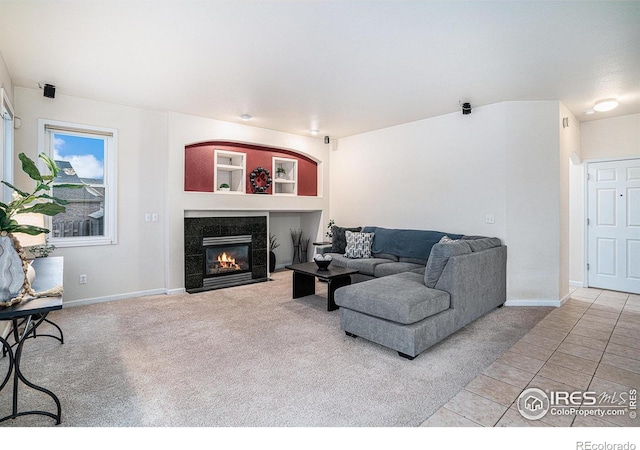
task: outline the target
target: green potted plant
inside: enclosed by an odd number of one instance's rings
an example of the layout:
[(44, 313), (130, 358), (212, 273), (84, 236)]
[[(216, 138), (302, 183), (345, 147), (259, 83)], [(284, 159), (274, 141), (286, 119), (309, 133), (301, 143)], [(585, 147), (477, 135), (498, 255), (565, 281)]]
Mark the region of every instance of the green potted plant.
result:
[(278, 167), (276, 170), (276, 177), (279, 178), (284, 178), (286, 175), (286, 170), (282, 167)]
[(225, 183), (221, 183), (219, 187), (219, 191), (230, 191), (230, 187), (229, 184)]
[[(2, 253), (0, 257), (0, 306), (8, 306), (21, 302), (25, 294), (35, 295), (26, 276), (30, 264), (20, 243), (13, 233), (23, 233), (32, 236), (49, 233), (48, 229), (38, 226), (22, 224), (16, 219), (17, 215), (30, 213), (54, 216), (65, 211), (68, 202), (64, 200), (51, 195), (52, 185), (60, 170), (54, 161), (45, 154), (40, 152), (39, 157), (49, 170), (50, 175), (43, 175), (33, 161), (23, 153), (19, 153), (19, 158), (22, 163), (22, 170), (36, 183), (31, 193), (24, 191), (5, 181), (1, 182), (13, 190), (13, 200), (7, 204), (0, 202), (0, 249)], [(56, 188), (63, 188), (67, 187), (80, 188), (83, 184), (57, 184)]]
[(330, 220), (327, 227), (328, 230), (325, 235), (327, 236), (325, 237), (332, 238), (333, 236), (333, 228), (335, 224), (335, 220), (331, 219)]

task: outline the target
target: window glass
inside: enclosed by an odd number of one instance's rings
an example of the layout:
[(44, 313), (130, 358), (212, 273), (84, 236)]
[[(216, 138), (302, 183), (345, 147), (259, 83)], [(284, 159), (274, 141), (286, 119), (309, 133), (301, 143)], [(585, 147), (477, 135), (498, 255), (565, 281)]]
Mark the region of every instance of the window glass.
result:
[[(53, 195), (69, 202), (66, 206), (66, 211), (52, 218), (52, 237), (97, 236), (104, 236), (105, 230), (104, 224), (105, 212), (104, 164), (105, 146), (104, 139), (59, 133), (53, 133), (53, 158), (60, 169), (59, 175), (54, 181)], [(81, 189), (55, 186), (63, 183), (82, 183), (87, 185)]]

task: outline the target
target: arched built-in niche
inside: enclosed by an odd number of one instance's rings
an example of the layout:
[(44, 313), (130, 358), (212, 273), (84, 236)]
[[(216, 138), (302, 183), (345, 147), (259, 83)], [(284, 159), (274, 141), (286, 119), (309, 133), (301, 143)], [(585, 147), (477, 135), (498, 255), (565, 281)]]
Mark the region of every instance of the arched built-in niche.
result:
[[(185, 165), (184, 190), (194, 192), (220, 192), (219, 185), (223, 177), (228, 177), (223, 180), (226, 184), (235, 184), (230, 192), (236, 194), (253, 194), (250, 175), (253, 171), (261, 167), (269, 172), (272, 179), (276, 179), (276, 165), (285, 167), (288, 172), (289, 179), (280, 179), (274, 182), (262, 193), (267, 194), (276, 194), (306, 196), (317, 196), (318, 188), (318, 163), (309, 157), (294, 151), (250, 144), (237, 143), (222, 141), (209, 141), (185, 146)], [(235, 180), (232, 183), (225, 180)]]

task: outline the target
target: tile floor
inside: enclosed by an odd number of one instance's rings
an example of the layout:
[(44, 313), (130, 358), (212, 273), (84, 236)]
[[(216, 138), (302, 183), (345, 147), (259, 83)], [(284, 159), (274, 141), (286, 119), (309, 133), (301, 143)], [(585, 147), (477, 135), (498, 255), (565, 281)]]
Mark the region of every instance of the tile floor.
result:
[(631, 389), (640, 390), (640, 295), (587, 288), (580, 288), (573, 291), (569, 300), (548, 315), (517, 343), (453, 398), (423, 423), (423, 427), (515, 427), (528, 426), (593, 427), (640, 426), (640, 418), (632, 418), (628, 415), (603, 417), (576, 415), (554, 416), (548, 413), (539, 420), (529, 420), (520, 415), (515, 402), (524, 389), (534, 387), (544, 390), (567, 391), (589, 390), (599, 393), (627, 392)]

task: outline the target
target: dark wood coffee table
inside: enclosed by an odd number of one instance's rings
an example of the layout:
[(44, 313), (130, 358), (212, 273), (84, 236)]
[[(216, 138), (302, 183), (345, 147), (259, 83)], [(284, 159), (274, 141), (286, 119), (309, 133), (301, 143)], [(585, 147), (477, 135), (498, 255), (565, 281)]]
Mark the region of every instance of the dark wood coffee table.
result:
[(351, 275), (359, 273), (354, 269), (349, 269), (331, 264), (327, 269), (323, 270), (319, 269), (315, 262), (286, 265), (286, 268), (294, 271), (293, 278), (293, 299), (315, 294), (315, 277), (319, 279), (327, 282), (328, 297), (327, 310), (331, 311), (339, 309), (334, 300), (334, 294), (337, 289), (351, 284)]

